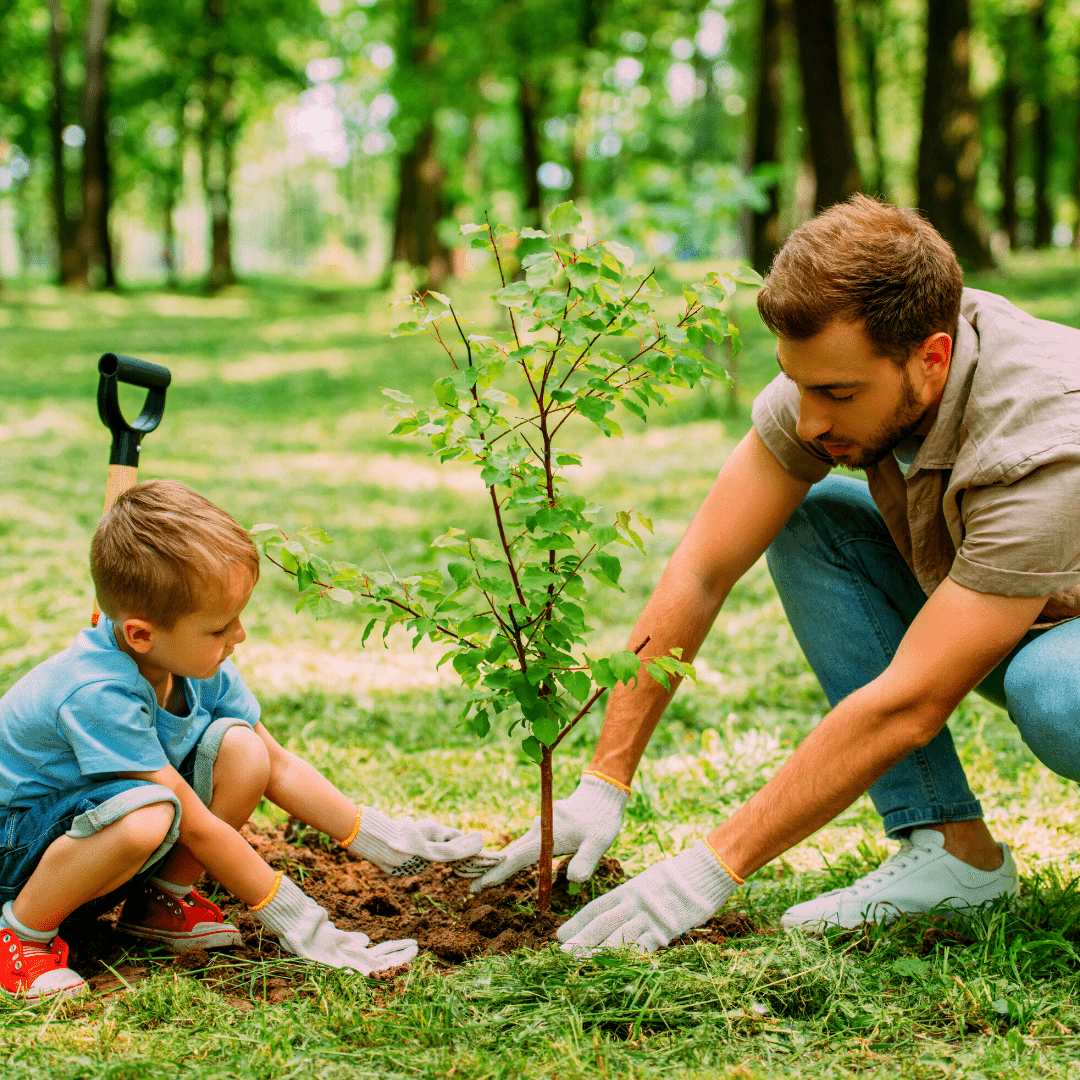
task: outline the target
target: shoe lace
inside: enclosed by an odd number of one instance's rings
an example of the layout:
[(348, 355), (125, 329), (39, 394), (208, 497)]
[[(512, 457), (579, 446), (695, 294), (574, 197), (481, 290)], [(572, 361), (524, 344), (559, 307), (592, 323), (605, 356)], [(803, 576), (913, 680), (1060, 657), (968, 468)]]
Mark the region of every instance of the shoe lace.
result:
[(917, 862), (921, 856), (922, 849), (915, 847), (908, 838), (902, 838), (900, 850), (888, 857), (877, 869), (858, 879), (846, 890), (853, 895), (865, 891), (881, 883), (888, 878), (894, 877), (900, 871)]

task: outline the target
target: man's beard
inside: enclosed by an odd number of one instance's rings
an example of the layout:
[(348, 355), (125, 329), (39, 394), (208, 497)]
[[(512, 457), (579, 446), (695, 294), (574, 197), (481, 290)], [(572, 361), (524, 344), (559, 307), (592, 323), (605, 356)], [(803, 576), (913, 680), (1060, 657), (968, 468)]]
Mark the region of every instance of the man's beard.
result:
[(895, 411), (883, 424), (880, 430), (865, 443), (856, 445), (847, 453), (838, 456), (832, 455), (837, 462), (847, 467), (864, 469), (877, 464), (891, 453), (899, 445), (911, 437), (922, 425), (930, 410), (917, 399), (906, 369), (902, 373), (902, 398)]

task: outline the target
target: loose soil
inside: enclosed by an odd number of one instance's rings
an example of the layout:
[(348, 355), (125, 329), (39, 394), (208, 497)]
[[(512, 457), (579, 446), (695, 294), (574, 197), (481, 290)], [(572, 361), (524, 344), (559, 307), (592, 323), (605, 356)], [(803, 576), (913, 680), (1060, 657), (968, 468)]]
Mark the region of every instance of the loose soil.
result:
[[(619, 861), (604, 857), (592, 879), (571, 896), (566, 873), (569, 857), (558, 864), (550, 910), (542, 915), (535, 911), (537, 868), (525, 868), (503, 884), (474, 897), (469, 891), (470, 881), (454, 875), (449, 867), (433, 864), (416, 876), (394, 879), (366, 862), (357, 860), (320, 834), (309, 830), (288, 841), (283, 828), (265, 829), (248, 824), (241, 834), (270, 865), (285, 872), (325, 908), (339, 929), (364, 931), (374, 942), (411, 937), (442, 966), (451, 967), (478, 956), (541, 948), (554, 941), (557, 928), (586, 903), (625, 880)], [(217, 898), (224, 914), (243, 933), (243, 946), (210, 952), (198, 948), (176, 956), (114, 931), (121, 907), (95, 920), (69, 920), (60, 931), (72, 950), (69, 962), (98, 992), (123, 989), (163, 965), (185, 971), (230, 995), (237, 993), (266, 1000), (279, 1001), (292, 997), (304, 981), (302, 968), (288, 964), (275, 969), (271, 978), (252, 964), (288, 957), (241, 904), (226, 896)], [(756, 925), (744, 914), (725, 911), (677, 942), (721, 942), (755, 932)], [(213, 883), (204, 878), (198, 888), (206, 895), (213, 895)], [(380, 975), (393, 979), (396, 970)]]

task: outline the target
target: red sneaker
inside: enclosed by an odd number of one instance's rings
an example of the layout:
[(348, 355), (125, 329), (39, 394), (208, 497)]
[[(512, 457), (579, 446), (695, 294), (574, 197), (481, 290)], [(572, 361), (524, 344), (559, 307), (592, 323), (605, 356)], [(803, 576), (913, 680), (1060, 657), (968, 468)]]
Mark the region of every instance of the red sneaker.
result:
[(21, 939), (11, 929), (2, 929), (0, 933), (0, 987), (9, 996), (35, 1000), (59, 994), (73, 995), (81, 993), (87, 986), (85, 980), (66, 965), (69, 950), (67, 944), (58, 936), (54, 938), (49, 948)]
[(181, 899), (147, 881), (141, 891), (128, 898), (116, 928), (132, 936), (162, 944), (177, 952), (198, 948), (211, 948), (241, 945), (242, 940), (239, 930), (225, 921), (219, 908), (194, 890)]

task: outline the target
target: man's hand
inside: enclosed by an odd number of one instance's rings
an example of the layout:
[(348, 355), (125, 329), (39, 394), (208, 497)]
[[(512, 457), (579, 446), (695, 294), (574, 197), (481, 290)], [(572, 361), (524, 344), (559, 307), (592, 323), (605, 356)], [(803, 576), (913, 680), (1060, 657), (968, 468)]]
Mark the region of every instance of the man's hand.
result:
[(302, 958), (335, 968), (352, 969), (364, 975), (411, 962), (419, 951), (414, 939), (403, 939), (370, 946), (368, 937), (361, 933), (352, 933), (340, 930), (330, 921), (326, 910), (305, 894), (288, 877), (283, 877), (271, 899), (251, 914), (268, 929), (274, 933), (285, 950)]
[(591, 902), (556, 931), (564, 952), (587, 953), (596, 948), (630, 945), (651, 953), (705, 922), (721, 907), (738, 883), (722, 866), (703, 841), (686, 851), (652, 866), (621, 886)]
[[(629, 793), (616, 784), (591, 773), (585, 773), (573, 795), (554, 803), (554, 856), (576, 853), (568, 866), (569, 881), (582, 882), (592, 875), (600, 859), (614, 841), (619, 831)], [(501, 864), (489, 870), (470, 887), (474, 894), (489, 886), (500, 884), (517, 871), (538, 861), (540, 853), (540, 820), (537, 816), (528, 832), (509, 845), (502, 853), (506, 858)]]
[[(346, 848), (349, 852), (372, 863), (391, 876), (407, 876), (419, 873), (434, 861), (454, 863), (475, 858), (483, 847), (483, 836), (478, 832), (467, 834), (458, 829), (442, 825), (431, 818), (416, 822), (410, 817), (395, 820), (366, 805), (362, 809), (358, 833)], [(466, 865), (464, 876), (473, 876)], [(485, 853), (491, 859), (499, 856)]]

